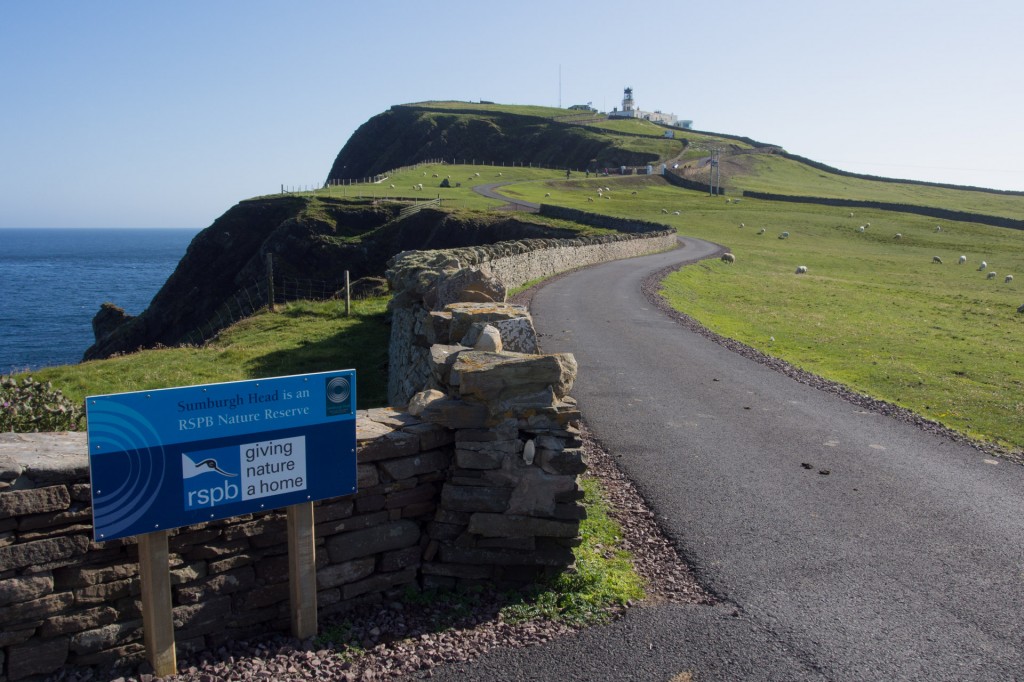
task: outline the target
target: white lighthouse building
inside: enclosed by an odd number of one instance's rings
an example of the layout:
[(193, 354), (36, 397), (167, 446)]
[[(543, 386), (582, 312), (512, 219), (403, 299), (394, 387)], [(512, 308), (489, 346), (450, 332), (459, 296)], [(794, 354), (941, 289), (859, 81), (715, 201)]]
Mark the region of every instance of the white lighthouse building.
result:
[(633, 89), (627, 86), (624, 90), (621, 110), (615, 109), (607, 114), (611, 118), (635, 118), (648, 120), (666, 125), (688, 128), (692, 127), (692, 121), (679, 121), (678, 117), (674, 114), (657, 111), (650, 112), (639, 110), (633, 97)]

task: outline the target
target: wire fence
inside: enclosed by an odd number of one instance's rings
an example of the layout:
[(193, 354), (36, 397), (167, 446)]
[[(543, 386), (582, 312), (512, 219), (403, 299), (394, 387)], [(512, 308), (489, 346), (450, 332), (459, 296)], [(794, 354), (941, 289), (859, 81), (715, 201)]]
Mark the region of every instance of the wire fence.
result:
[(372, 288), (361, 288), (346, 295), (345, 280), (333, 281), (295, 278), (274, 275), (272, 280), (268, 278), (254, 280), (252, 284), (237, 291), (226, 299), (209, 317), (207, 321), (182, 338), (181, 344), (200, 346), (216, 336), (220, 331), (269, 307), (272, 299), (275, 306), (297, 301), (352, 300), (361, 300), (378, 295)]

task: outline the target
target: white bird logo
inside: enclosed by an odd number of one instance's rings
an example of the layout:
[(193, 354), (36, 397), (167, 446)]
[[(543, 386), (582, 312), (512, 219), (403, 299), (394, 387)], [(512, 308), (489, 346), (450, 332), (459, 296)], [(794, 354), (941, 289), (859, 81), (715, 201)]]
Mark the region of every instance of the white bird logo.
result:
[(193, 462), (186, 453), (182, 453), (182, 464), (183, 478), (187, 479), (213, 471), (227, 477), (235, 477), (238, 475), (224, 471), (220, 468), (216, 460), (212, 458), (208, 458), (198, 462)]

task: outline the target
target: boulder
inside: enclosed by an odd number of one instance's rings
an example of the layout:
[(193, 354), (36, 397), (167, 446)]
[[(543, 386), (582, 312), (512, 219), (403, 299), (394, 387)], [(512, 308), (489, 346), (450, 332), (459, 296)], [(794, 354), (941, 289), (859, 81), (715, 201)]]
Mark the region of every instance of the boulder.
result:
[(494, 352), (501, 352), (503, 349), (502, 339), (500, 333), (494, 326), (488, 324), (483, 326), (476, 341), (473, 345), (474, 350)]
[(442, 392), (434, 389), (430, 389), (416, 394), (412, 398), (409, 403), (407, 410), (410, 415), (415, 416), (420, 416), (426, 407), (434, 401), (443, 399), (447, 396)]

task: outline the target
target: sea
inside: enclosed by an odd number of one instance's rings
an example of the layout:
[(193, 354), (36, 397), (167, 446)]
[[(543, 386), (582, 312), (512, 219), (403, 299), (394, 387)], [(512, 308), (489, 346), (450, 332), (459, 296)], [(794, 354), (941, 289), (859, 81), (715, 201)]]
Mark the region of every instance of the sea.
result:
[(0, 375), (51, 366), (77, 363), (94, 340), (91, 321), (103, 302), (114, 303), (133, 316), (141, 313), (174, 270), (194, 236), (199, 232), (199, 228), (2, 228), (0, 232)]

